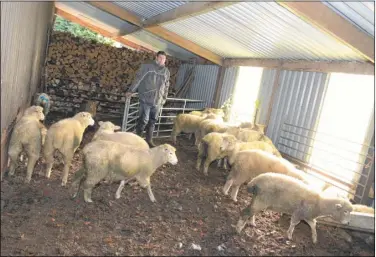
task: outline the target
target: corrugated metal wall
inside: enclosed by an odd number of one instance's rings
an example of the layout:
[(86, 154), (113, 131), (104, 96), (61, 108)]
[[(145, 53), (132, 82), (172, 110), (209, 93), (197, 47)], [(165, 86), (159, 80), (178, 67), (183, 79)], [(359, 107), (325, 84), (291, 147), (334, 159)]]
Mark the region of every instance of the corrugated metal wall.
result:
[[(303, 153), (276, 144), (280, 142), (294, 148), (298, 149), (303, 152), (308, 152), (308, 148), (300, 144), (289, 142), (282, 140), (278, 141), (281, 125), (285, 122), (298, 126), (310, 129), (315, 129), (316, 123), (325, 93), (327, 85), (327, 80), (328, 74), (324, 73), (312, 72), (288, 71), (281, 71), (279, 79), (279, 86), (275, 94), (273, 101), (273, 107), (268, 128), (266, 133), (281, 151), (299, 159), (303, 159)], [(265, 106), (270, 103), (264, 99), (270, 99), (271, 90), (276, 72), (274, 71), (266, 71), (262, 79), (263, 83), (261, 100)], [(306, 136), (310, 136), (306, 130), (300, 129), (289, 129), (289, 131)], [(297, 136), (293, 139), (298, 140), (304, 144), (310, 144), (309, 140)], [(264, 119), (265, 115), (261, 118)], [(288, 137), (291, 138), (290, 134)]]
[(222, 89), (220, 95), (219, 103), (219, 107), (221, 107), (224, 103), (232, 94), (235, 87), (235, 85), (239, 69), (239, 67), (228, 67), (230, 68), (226, 68), (224, 77), (223, 82)]
[(43, 66), (45, 58), (46, 42), (48, 33), (47, 32), (52, 21), (53, 13), (53, 2), (1, 2), (1, 133), (3, 133), (15, 118), (19, 109), (24, 107), (30, 103), (32, 97), (35, 93), (40, 81), (41, 70)]
[[(213, 98), (216, 88), (217, 77), (219, 70), (219, 66), (215, 65), (196, 65), (195, 70), (195, 75), (194, 80), (187, 94), (184, 98), (206, 101), (204, 104), (193, 103), (188, 106), (190, 107), (200, 108), (209, 107), (214, 105)], [(236, 80), (238, 71), (238, 67), (230, 67), (226, 68), (219, 102), (220, 107), (228, 98), (232, 93)], [(180, 67), (178, 72), (176, 86), (178, 90), (184, 82), (184, 78), (186, 73), (192, 66), (191, 64), (184, 64), (180, 66)]]
[[(199, 100), (205, 101), (205, 103), (193, 103), (187, 104), (187, 107), (194, 108), (201, 108), (208, 107), (212, 106), (214, 91), (215, 93), (217, 77), (219, 69), (219, 66), (215, 65), (196, 65), (195, 70), (193, 83), (188, 90), (187, 94), (184, 98)], [(190, 64), (184, 64), (179, 67), (177, 82), (177, 90), (182, 85), (186, 71), (193, 66)]]

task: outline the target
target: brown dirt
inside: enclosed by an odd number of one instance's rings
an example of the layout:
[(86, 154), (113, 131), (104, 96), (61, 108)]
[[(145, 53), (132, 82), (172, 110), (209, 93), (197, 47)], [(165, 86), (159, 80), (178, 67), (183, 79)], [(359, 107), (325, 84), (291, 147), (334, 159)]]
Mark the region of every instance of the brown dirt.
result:
[[(126, 185), (119, 200), (113, 198), (119, 183), (107, 184), (103, 183), (93, 190), (93, 203), (84, 203), (82, 194), (75, 200), (70, 200), (71, 190), (60, 186), (63, 164), (55, 164), (50, 180), (38, 175), (42, 167), (41, 163), (37, 164), (30, 185), (24, 185), (21, 180), (25, 177), (26, 168), (24, 164), (19, 165), (14, 178), (5, 177), (1, 185), (1, 255), (153, 255), (299, 255), (330, 255), (342, 256), (347, 255), (374, 256), (374, 246), (369, 246), (362, 239), (353, 236), (353, 243), (347, 243), (340, 229), (321, 225), (317, 225), (318, 245), (312, 245), (309, 225), (302, 222), (295, 229), (292, 241), (288, 241), (285, 234), (289, 224), (289, 218), (285, 216), (279, 220), (279, 214), (271, 212), (260, 213), (256, 218), (257, 228), (246, 226), (241, 235), (237, 235), (234, 228), (241, 210), (249, 203), (251, 198), (246, 192), (244, 185), (240, 190), (237, 203), (233, 202), (221, 192), (228, 172), (217, 168), (214, 162), (210, 168), (208, 178), (195, 170), (196, 150), (187, 139), (181, 136), (177, 151), (179, 162), (176, 166), (167, 165), (158, 169), (151, 179), (152, 188), (158, 203), (151, 203), (145, 190), (136, 185)], [(72, 174), (78, 170), (81, 164), (82, 157), (79, 149), (72, 164), (68, 183), (71, 183)], [(94, 132), (86, 132), (80, 150), (91, 138)], [(201, 245), (202, 251), (190, 249), (192, 243)], [(223, 244), (225, 248), (220, 252), (217, 247)], [(156, 142), (169, 142), (169, 140), (156, 140)]]

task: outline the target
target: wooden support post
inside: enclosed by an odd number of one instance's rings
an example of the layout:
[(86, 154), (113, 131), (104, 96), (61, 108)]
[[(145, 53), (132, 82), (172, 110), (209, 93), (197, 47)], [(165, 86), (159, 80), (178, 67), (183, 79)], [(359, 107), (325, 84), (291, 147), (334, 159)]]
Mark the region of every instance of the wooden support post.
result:
[(216, 89), (214, 94), (213, 101), (212, 101), (214, 104), (214, 108), (219, 108), (219, 102), (221, 94), (221, 93), (223, 86), (224, 77), (226, 69), (226, 68), (221, 66), (219, 69), (217, 77), (216, 85)]
[(269, 104), (267, 116), (267, 119), (265, 123), (265, 127), (264, 131), (266, 132), (267, 131), (270, 120), (271, 115), (273, 107), (274, 100), (275, 94), (278, 88), (279, 84), (280, 73), (281, 71), (282, 70), (278, 69), (276, 71), (275, 79)]

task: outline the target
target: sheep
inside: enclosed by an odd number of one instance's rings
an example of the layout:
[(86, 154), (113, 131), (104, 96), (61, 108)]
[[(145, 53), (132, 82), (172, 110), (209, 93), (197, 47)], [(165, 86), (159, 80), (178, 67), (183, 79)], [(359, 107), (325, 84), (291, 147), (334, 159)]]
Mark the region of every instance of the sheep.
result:
[(195, 133), (201, 121), (208, 119), (221, 119), (220, 117), (214, 114), (209, 114), (205, 116), (200, 116), (189, 114), (178, 114), (174, 122), (173, 130), (171, 136), (173, 143), (176, 144), (176, 138), (181, 132), (188, 133)]
[(56, 149), (63, 155), (64, 161), (64, 169), (62, 179), (62, 186), (65, 186), (67, 182), (69, 171), (69, 167), (74, 154), (80, 144), (85, 130), (89, 126), (94, 126), (94, 121), (90, 113), (86, 112), (78, 112), (75, 116), (61, 120), (55, 123), (48, 129), (46, 137), (43, 151), (46, 162), (46, 170), (45, 175), (48, 179), (50, 177), (51, 171), (53, 165), (54, 157), (54, 153)]
[(261, 150), (246, 150), (238, 152), (236, 156), (231, 169), (230, 173), (227, 178), (226, 182), (223, 188), (223, 192), (226, 196), (231, 186), (235, 186), (234, 187), (231, 193), (231, 197), (233, 201), (237, 202), (237, 196), (240, 186), (244, 183), (249, 182), (253, 178), (260, 174), (268, 172), (272, 172), (281, 173), (300, 179), (308, 184), (309, 182), (304, 172), (299, 170), (295, 168), (295, 166), (283, 158), (279, 158), (271, 154)]
[(102, 140), (97, 140), (86, 145), (83, 150), (84, 158), (84, 162), (83, 167), (79, 171), (75, 173), (75, 177), (72, 186), (79, 183), (78, 189), (72, 197), (76, 198), (82, 185), (84, 190), (84, 198), (85, 202), (92, 202), (91, 195), (93, 187), (103, 179), (110, 177), (114, 180), (122, 180), (126, 179), (125, 183), (130, 181), (136, 179), (142, 188), (146, 188), (150, 199), (153, 203), (156, 201), (150, 186), (150, 178), (157, 168), (164, 164), (169, 163), (175, 165), (179, 162), (175, 153), (176, 149), (170, 145), (164, 144), (147, 150), (135, 149), (120, 143)]
[(238, 126), (241, 128), (245, 128), (254, 130), (259, 132), (263, 134), (265, 133), (265, 125), (261, 124), (254, 124), (250, 122), (243, 122)]
[(234, 136), (232, 137), (227, 137), (222, 140), (220, 147), (220, 151), (222, 152), (226, 152), (227, 153), (228, 161), (230, 165), (233, 165), (236, 156), (238, 152), (245, 150), (259, 149), (272, 154), (278, 157), (282, 157), (278, 150), (277, 150), (269, 144), (268, 143), (263, 141), (244, 142), (237, 140)]
[(207, 177), (208, 173), (208, 168), (211, 163), (215, 160), (217, 160), (225, 157), (227, 152), (221, 151), (220, 147), (222, 143), (222, 141), (229, 137), (230, 138), (237, 139), (232, 135), (231, 135), (224, 133), (212, 132), (204, 136), (204, 137), (199, 144), (198, 148), (199, 148), (197, 159), (196, 168), (199, 172), (203, 159), (205, 159), (204, 165), (203, 172)]
[(353, 209), (353, 212), (357, 212), (364, 213), (372, 214), (374, 217), (375, 213), (375, 209), (371, 207), (364, 205), (358, 204), (354, 204), (352, 205)]
[(228, 130), (230, 126), (228, 123), (224, 123), (222, 117), (215, 119), (206, 119), (200, 122), (198, 126), (198, 128), (195, 132), (195, 144), (197, 147), (203, 137), (209, 133), (214, 132), (218, 132), (222, 133), (227, 131)]
[[(93, 137), (92, 141), (99, 140), (103, 140), (112, 141), (124, 144), (139, 149), (148, 150), (149, 146), (145, 140), (139, 136), (133, 133), (127, 132), (113, 132), (116, 130), (120, 129), (120, 127), (108, 121), (107, 122), (99, 121), (98, 123), (100, 127)], [(122, 180), (116, 193), (114, 198), (118, 199), (120, 198), (122, 189), (123, 189), (126, 181)]]
[(317, 244), (316, 218), (324, 216), (329, 216), (343, 224), (348, 224), (351, 218), (350, 213), (353, 209), (352, 204), (346, 199), (335, 197), (327, 197), (314, 190), (300, 180), (283, 174), (271, 173), (265, 173), (254, 178), (247, 186), (247, 191), (253, 195), (250, 205), (241, 211), (241, 214), (236, 226), (236, 230), (239, 234), (249, 220), (251, 225), (255, 227), (255, 215), (261, 211), (268, 209), (273, 211), (285, 213), (291, 215), (290, 226), (287, 232), (288, 239), (292, 240), (292, 234), (296, 225), (300, 223), (301, 220), (305, 220), (311, 228), (312, 238), (313, 243)]
[(189, 114), (197, 116), (201, 116), (202, 117), (207, 115), (208, 114), (201, 111), (192, 111), (187, 114)]
[(43, 135), (45, 132), (45, 128), (40, 122), (40, 120), (44, 120), (45, 116), (43, 112), (43, 107), (37, 106), (34, 105), (26, 109), (22, 117), (16, 124), (10, 138), (8, 153), (9, 157), (9, 175), (13, 176), (16, 168), (19, 155), (23, 150), (26, 152), (28, 157), (27, 172), (25, 180), (25, 183), (30, 183), (34, 167), (36, 163), (39, 158), (43, 140)]
[(232, 134), (239, 140), (243, 141), (243, 142), (262, 141), (263, 141), (264, 135), (261, 133), (257, 131), (250, 129), (241, 128), (237, 127), (239, 128), (232, 128), (232, 129), (227, 131), (227, 133)]

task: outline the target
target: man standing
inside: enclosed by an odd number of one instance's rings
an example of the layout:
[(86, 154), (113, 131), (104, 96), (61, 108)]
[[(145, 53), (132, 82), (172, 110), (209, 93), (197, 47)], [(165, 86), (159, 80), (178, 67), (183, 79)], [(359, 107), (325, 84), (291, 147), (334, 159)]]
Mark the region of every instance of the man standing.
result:
[(165, 68), (166, 55), (164, 51), (159, 51), (156, 56), (156, 59), (147, 63), (141, 65), (140, 69), (137, 71), (135, 79), (133, 83), (126, 92), (126, 97), (130, 97), (136, 90), (139, 95), (139, 102), (140, 106), (138, 123), (136, 127), (136, 134), (141, 136), (147, 124), (146, 140), (150, 147), (156, 147), (152, 140), (155, 124), (158, 118), (160, 108), (165, 104), (168, 93), (170, 73), (166, 66)]

